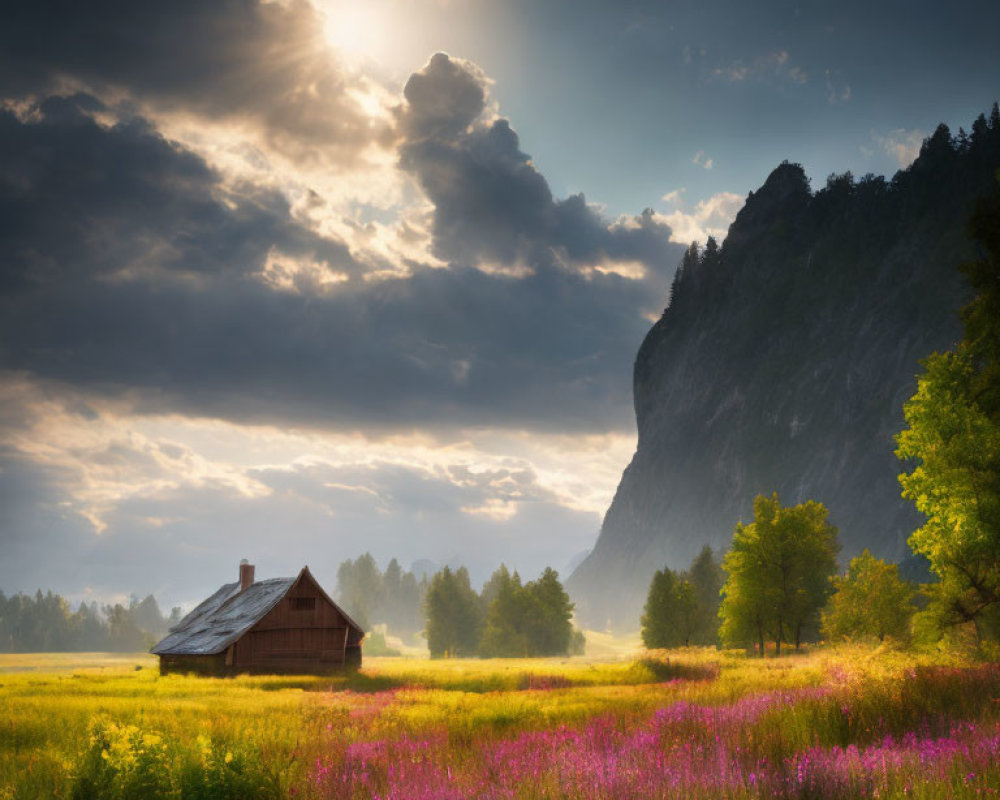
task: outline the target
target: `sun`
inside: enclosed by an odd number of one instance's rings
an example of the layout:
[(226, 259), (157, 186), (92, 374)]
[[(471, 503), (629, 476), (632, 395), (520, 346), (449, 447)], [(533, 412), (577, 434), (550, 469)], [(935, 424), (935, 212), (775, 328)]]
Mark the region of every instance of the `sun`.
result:
[(369, 57), (379, 59), (390, 38), (390, 26), (387, 16), (385, 3), (374, 0), (326, 0), (319, 3), (319, 7), (325, 18), (325, 35), (330, 44), (349, 58)]

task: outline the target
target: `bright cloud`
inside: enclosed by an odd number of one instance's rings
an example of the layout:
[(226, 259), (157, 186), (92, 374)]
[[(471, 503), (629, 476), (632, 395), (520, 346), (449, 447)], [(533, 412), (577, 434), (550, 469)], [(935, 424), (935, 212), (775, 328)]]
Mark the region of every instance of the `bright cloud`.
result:
[[(251, 514), (255, 521), (240, 538), (239, 549), (263, 561), (326, 560), (331, 570), (339, 559), (369, 549), (384, 561), (394, 556), (407, 562), (423, 557), (444, 564), (459, 550), (476, 575), (484, 576), (509, 547), (508, 557), (530, 572), (552, 562), (559, 568), (589, 543), (614, 490), (621, 466), (636, 445), (633, 435), (557, 436), (514, 431), (478, 430), (374, 436), (362, 433), (245, 425), (175, 414), (143, 414), (127, 397), (114, 401), (20, 375), (6, 375), (0, 386), (5, 411), (0, 436), (4, 471), (11, 475), (28, 468), (44, 475), (44, 487), (60, 499), (53, 511), (66, 526), (79, 519), (71, 537), (53, 540), (74, 560), (95, 549), (116, 551), (116, 557), (144, 563), (163, 545), (181, 553), (198, 547), (206, 563), (224, 570), (234, 556), (232, 537), (218, 535)], [(0, 581), (44, 580), (22, 563), (14, 574), (0, 569)], [(295, 520), (294, 538), (269, 538), (267, 525), (286, 525)], [(551, 525), (551, 540), (539, 541), (537, 525)], [(19, 502), (7, 501), (7, 514), (16, 514)], [(223, 529), (208, 533), (221, 514)]]
[(872, 132), (872, 138), (880, 149), (892, 157), (901, 169), (908, 167), (918, 156), (923, 142), (927, 134), (920, 130), (895, 129), (884, 135), (876, 132)]
[(722, 192), (695, 203), (693, 207), (683, 200), (685, 189), (681, 188), (664, 195), (662, 199), (668, 206), (668, 210), (661, 215), (664, 221), (672, 229), (672, 240), (680, 244), (696, 241), (703, 242), (710, 236), (714, 236), (720, 243), (725, 237), (729, 227), (745, 200), (741, 195), (729, 192)]

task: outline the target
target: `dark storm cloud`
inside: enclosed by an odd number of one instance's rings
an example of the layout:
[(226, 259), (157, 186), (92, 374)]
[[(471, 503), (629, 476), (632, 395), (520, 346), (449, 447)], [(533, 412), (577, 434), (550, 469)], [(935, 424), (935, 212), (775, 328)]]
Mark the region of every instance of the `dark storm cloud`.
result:
[(413, 174), (434, 205), (434, 254), (449, 262), (476, 265), (519, 264), (538, 269), (567, 260), (586, 267), (608, 260), (639, 261), (647, 267), (663, 269), (674, 249), (669, 243), (670, 229), (648, 215), (628, 224), (610, 225), (578, 194), (561, 201), (554, 198), (545, 178), (534, 168), (528, 155), (520, 150), (519, 137), (505, 118), (488, 122), (480, 119), (486, 107), (485, 78), (476, 68), (438, 52), (424, 69), (410, 77), (404, 91), (407, 104), (399, 116), (405, 140), (400, 148), (402, 168)]
[(461, 135), (480, 115), (486, 107), (486, 78), (474, 65), (437, 52), (422, 71), (412, 74), (403, 89), (407, 104), (401, 114), (401, 123), (407, 137), (416, 140), (434, 137), (453, 139)]
[[(7, 112), (0, 114), (0, 242), (4, 255), (0, 280), (0, 367), (116, 393), (134, 388), (142, 410), (195, 412), (228, 418), (388, 426), (474, 424), (606, 429), (630, 425), (630, 364), (648, 322), (639, 313), (663, 302), (654, 280), (663, 280), (675, 256), (664, 240), (665, 229), (647, 217), (624, 227), (603, 228), (580, 198), (540, 205), (545, 223), (520, 222), (528, 255), (560, 248), (575, 259), (606, 251), (620, 257), (645, 259), (653, 277), (645, 281), (536, 264), (533, 273), (518, 280), (458, 264), (448, 269), (416, 268), (410, 278), (365, 282), (344, 244), (319, 237), (293, 219), (281, 195), (257, 189), (225, 190), (219, 178), (200, 158), (163, 139), (140, 118), (106, 128), (85, 113), (97, 101), (81, 97), (46, 101), (25, 120)], [(349, 278), (332, 292), (278, 291), (261, 279), (263, 266), (272, 250), (324, 263)], [(503, 229), (504, 203), (481, 208), (483, 231)], [(472, 242), (480, 255), (501, 244), (487, 233)], [(520, 185), (499, 179), (494, 188), (499, 195), (518, 195)]]
[(175, 0), (171, 2), (45, 0), (7, 4), (0, 18), (0, 96), (19, 97), (80, 85), (106, 99), (125, 92), (129, 98), (163, 111), (178, 111), (259, 126), (271, 145), (295, 157), (320, 156), (337, 161), (349, 161), (371, 140), (391, 141), (388, 126), (374, 126), (349, 94), (356, 82), (345, 73), (323, 38), (323, 27), (315, 9), (305, 0), (285, 2)]
[[(271, 245), (291, 254), (310, 254), (346, 271), (356, 269), (345, 245), (319, 237), (291, 220), (287, 202), (280, 193), (245, 187), (245, 193), (223, 192), (218, 175), (200, 158), (163, 139), (140, 117), (104, 129), (84, 111), (100, 110), (100, 102), (82, 94), (68, 98), (50, 98), (39, 105), (31, 122), (22, 122), (10, 112), (0, 112), (0, 241), (3, 247), (0, 286), (8, 290), (33, 286), (41, 292), (63, 291), (96, 279), (128, 279), (154, 269), (176, 277), (193, 274), (220, 279), (228, 273), (259, 269)], [(96, 291), (96, 285), (88, 282), (84, 291)]]

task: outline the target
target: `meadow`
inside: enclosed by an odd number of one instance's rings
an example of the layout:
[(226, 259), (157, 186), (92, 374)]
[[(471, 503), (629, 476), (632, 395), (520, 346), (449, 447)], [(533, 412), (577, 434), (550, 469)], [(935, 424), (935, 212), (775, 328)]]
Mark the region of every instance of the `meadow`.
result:
[(917, 654), (887, 648), (844, 647), (757, 661), (740, 653), (701, 649), (637, 654), (632, 657), (479, 660), (369, 659), (358, 674), (334, 677), (248, 676), (226, 679), (160, 675), (149, 655), (0, 655), (0, 799), (17, 798), (382, 798), (718, 798), (957, 798), (995, 796), (1000, 790), (1000, 667), (942, 652)]

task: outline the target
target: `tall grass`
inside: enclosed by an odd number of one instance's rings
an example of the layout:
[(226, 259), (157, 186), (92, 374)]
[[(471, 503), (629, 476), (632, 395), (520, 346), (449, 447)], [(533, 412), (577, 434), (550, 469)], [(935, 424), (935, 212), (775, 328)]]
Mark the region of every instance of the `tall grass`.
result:
[(581, 659), (463, 660), (369, 659), (360, 674), (334, 677), (242, 677), (227, 679), (159, 675), (147, 657), (104, 660), (89, 654), (77, 670), (66, 657), (0, 657), (0, 799), (73, 797), (82, 800), (117, 797), (226, 798), (438, 797), (498, 798), (739, 797), (974, 797), (1000, 788), (996, 766), (1000, 711), (1000, 668), (947, 655), (842, 648), (782, 659), (749, 660), (741, 654), (697, 649), (650, 654), (636, 660), (598, 662)]

